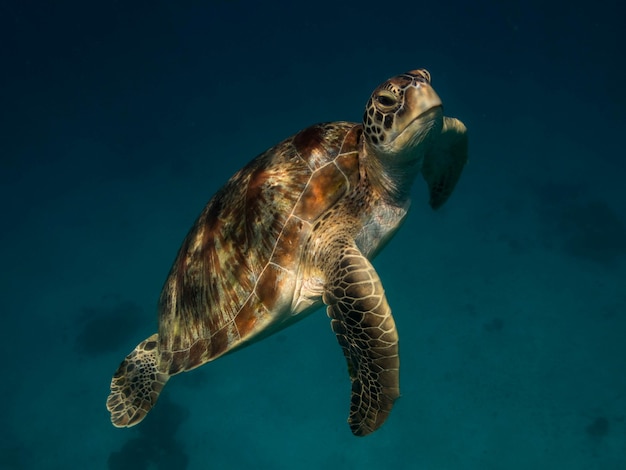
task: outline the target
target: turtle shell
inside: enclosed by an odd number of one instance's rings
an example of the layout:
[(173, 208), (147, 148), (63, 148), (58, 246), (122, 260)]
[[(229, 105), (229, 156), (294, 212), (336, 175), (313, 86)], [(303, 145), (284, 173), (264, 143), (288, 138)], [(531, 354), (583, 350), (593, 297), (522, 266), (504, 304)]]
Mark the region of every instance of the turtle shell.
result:
[[(307, 274), (306, 247), (316, 222), (358, 183), (362, 126), (347, 121), (314, 125), (304, 130), (258, 156), (231, 178), (208, 203), (184, 240), (161, 293), (159, 304), (159, 326), (160, 370), (170, 375), (199, 366), (229, 351), (281, 329), (299, 312), (294, 307), (303, 278)], [(312, 299), (311, 306), (315, 306), (319, 299)]]

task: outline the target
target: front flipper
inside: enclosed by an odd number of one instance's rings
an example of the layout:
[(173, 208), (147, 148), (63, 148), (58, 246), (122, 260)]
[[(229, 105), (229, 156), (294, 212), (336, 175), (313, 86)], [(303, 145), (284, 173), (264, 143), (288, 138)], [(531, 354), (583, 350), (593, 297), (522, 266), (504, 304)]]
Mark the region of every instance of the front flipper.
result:
[(443, 205), (452, 193), (459, 179), (468, 157), (468, 146), (467, 129), (462, 122), (454, 118), (444, 117), (443, 128), (440, 136), (435, 139), (433, 146), (425, 156), (422, 168), (422, 174), (428, 185), (430, 194), (430, 204), (433, 209), (437, 209)]
[(399, 395), (399, 370), (398, 337), (394, 321), (379, 278), (371, 264), (354, 245), (340, 248), (331, 254), (333, 260), (325, 269), (328, 281), (323, 298), (334, 331), (346, 357), (352, 385), (351, 404), (348, 422), (353, 433), (358, 436), (363, 436), (373, 432), (381, 426), (391, 411), (394, 402)]

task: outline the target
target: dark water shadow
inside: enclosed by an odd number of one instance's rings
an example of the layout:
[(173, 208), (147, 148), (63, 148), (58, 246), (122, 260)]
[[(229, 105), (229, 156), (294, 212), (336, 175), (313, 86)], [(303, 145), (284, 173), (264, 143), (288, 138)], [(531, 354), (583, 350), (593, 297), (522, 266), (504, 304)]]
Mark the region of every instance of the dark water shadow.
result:
[(558, 250), (582, 261), (589, 261), (608, 268), (614, 267), (626, 257), (626, 225), (617, 212), (605, 201), (594, 198), (583, 185), (550, 184), (537, 185), (534, 189), (537, 200), (537, 208), (542, 226), (542, 236), (544, 244), (547, 248)]
[(156, 469), (161, 470), (172, 469), (183, 470), (188, 467), (189, 459), (181, 442), (176, 437), (177, 432), (183, 422), (188, 418), (189, 414), (187, 409), (172, 402), (165, 396), (160, 398), (157, 409), (148, 415), (145, 420), (130, 432), (138, 432), (138, 436), (130, 438), (119, 451), (112, 452), (109, 456), (108, 463), (109, 470), (141, 470)]
[(609, 267), (615, 265), (626, 253), (626, 227), (622, 221), (606, 202), (597, 200), (567, 207), (561, 212), (556, 226), (562, 237), (564, 251), (572, 256), (591, 261)]
[(94, 356), (117, 351), (127, 348), (131, 345), (141, 329), (145, 324), (145, 315), (140, 306), (130, 301), (126, 301), (109, 308), (87, 306), (82, 308), (77, 319), (77, 325), (79, 325), (79, 332), (76, 338), (75, 348), (79, 353), (89, 356)]

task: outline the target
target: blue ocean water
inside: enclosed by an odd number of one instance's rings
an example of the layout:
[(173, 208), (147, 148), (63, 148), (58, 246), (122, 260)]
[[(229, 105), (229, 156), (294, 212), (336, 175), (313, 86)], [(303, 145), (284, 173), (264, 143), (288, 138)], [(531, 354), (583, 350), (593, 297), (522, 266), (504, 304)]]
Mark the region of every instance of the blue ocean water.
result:
[[(480, 470), (521, 469), (617, 470), (626, 468), (626, 195), (623, 135), (626, 98), (621, 70), (626, 40), (617, 2), (474, 2), (466, 3), (292, 2), (256, 3), (233, 0), (165, 2), (39, 2), (24, 0), (0, 4), (2, 71), (0, 78), (0, 194), (3, 201), (0, 284), (2, 303), (1, 353), (3, 362), (0, 469), (371, 469)], [(354, 438), (348, 427), (349, 383), (345, 361), (323, 310), (260, 343), (171, 380), (153, 412), (137, 428), (120, 430), (111, 426), (105, 404), (111, 376), (122, 358), (156, 329), (155, 301), (183, 237), (208, 199), (237, 170), (262, 151), (304, 127), (320, 121), (359, 120), (372, 89), (386, 78), (420, 66), (428, 69), (448, 115), (463, 119), (470, 131), (470, 161), (452, 198), (439, 212), (429, 210), (424, 182), (414, 184), (412, 212), (401, 231), (374, 263), (384, 283), (401, 337), (401, 396), (385, 426), (369, 437)]]

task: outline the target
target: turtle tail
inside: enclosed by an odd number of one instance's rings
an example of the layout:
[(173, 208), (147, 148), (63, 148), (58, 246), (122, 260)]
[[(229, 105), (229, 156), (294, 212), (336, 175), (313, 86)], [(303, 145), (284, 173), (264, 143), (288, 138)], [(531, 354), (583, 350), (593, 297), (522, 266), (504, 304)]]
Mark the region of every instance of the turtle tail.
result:
[(111, 423), (117, 427), (130, 427), (139, 423), (154, 406), (162, 389), (169, 379), (169, 375), (158, 370), (158, 334), (154, 334), (139, 344), (122, 362), (112, 378), (110, 387), (111, 391), (107, 401), (107, 408), (111, 414)]

